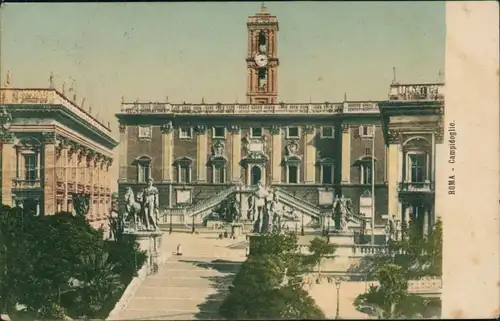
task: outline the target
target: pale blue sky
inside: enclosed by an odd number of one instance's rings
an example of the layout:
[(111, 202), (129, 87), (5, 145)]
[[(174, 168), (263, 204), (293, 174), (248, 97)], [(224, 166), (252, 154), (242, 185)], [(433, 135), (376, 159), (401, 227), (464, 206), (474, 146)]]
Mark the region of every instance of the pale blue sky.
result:
[[(3, 84), (7, 70), (11, 70), (15, 87), (47, 87), (50, 71), (54, 72), (57, 89), (65, 79), (67, 89), (72, 78), (77, 82), (78, 101), (86, 97), (86, 107), (91, 105), (94, 113), (99, 113), (99, 118), (115, 123), (113, 114), (119, 110), (122, 95), (128, 100), (164, 101), (167, 95), (171, 102), (200, 102), (203, 96), (206, 102), (244, 102), (246, 87), (245, 57), (247, 44), (246, 17), (259, 11), (260, 2), (150, 3), (8, 4), (0, 10), (1, 36), (1, 80)], [(445, 2), (357, 2), (272, 2), (266, 4), (270, 13), (277, 16), (280, 22), (279, 45), (280, 65), (278, 74), (279, 99), (286, 102), (341, 101), (346, 91), (349, 100), (377, 100), (386, 98), (392, 77), (392, 66), (396, 67), (398, 80), (402, 82), (432, 82), (440, 80), (439, 71), (444, 69), (445, 27)]]

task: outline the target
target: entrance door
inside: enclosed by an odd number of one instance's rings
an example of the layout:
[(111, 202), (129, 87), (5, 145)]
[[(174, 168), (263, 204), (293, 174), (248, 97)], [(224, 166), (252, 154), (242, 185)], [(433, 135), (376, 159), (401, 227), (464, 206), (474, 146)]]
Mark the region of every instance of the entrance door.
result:
[(251, 185), (257, 185), (262, 178), (262, 171), (260, 167), (258, 166), (253, 166), (251, 169), (250, 177), (251, 183)]

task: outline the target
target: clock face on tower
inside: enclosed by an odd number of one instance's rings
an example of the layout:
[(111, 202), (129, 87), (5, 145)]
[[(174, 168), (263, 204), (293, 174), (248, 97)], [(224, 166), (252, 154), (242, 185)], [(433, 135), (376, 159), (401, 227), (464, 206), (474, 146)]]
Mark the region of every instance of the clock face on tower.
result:
[(254, 58), (256, 65), (260, 68), (267, 66), (268, 62), (268, 58), (266, 54), (262, 53), (257, 53)]

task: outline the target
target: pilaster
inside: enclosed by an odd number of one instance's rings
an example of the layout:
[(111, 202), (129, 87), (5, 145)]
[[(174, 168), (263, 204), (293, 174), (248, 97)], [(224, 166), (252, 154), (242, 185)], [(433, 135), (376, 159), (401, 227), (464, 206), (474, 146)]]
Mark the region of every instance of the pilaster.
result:
[(351, 158), (351, 132), (350, 128), (348, 124), (342, 124), (341, 146), (342, 150), (341, 175), (341, 179), (342, 183), (350, 183)]
[(270, 133), (272, 136), (272, 144), (271, 167), (271, 184), (276, 183), (281, 183), (281, 172), (282, 150), (282, 143), (281, 130), (280, 126), (275, 125), (270, 128)]
[(398, 209), (398, 186), (400, 173), (397, 172), (400, 167), (399, 162), (399, 146), (396, 144), (390, 144), (388, 147), (388, 176), (388, 213), (391, 217), (396, 214), (396, 218), (401, 219), (402, 214)]
[(197, 134), (196, 140), (197, 148), (197, 158), (196, 162), (197, 170), (197, 181), (202, 183), (207, 181), (206, 165), (208, 160), (208, 153), (207, 148), (208, 142), (207, 129), (205, 125), (198, 125), (194, 128)]
[(303, 141), (304, 145), (304, 182), (307, 184), (314, 184), (315, 180), (316, 153), (314, 143), (315, 127), (311, 125), (303, 126), (303, 131), (304, 137)]
[(3, 205), (13, 206), (12, 193), (12, 181), (15, 176), (15, 166), (16, 154), (14, 146), (14, 134), (7, 132), (2, 132), (0, 135), (0, 141), (2, 144), (2, 162), (1, 166), (2, 172), (2, 190), (1, 194), (2, 198), (1, 200)]
[(69, 211), (68, 206), (68, 202), (69, 192), (68, 187), (70, 166), (71, 164), (69, 157), (69, 152), (68, 147), (65, 143), (62, 147), (61, 154), (62, 162), (64, 167), (63, 172), (64, 191), (63, 202), (63, 211)]
[(242, 181), (241, 176), (241, 169), (240, 165), (241, 157), (241, 129), (239, 125), (232, 125), (228, 128), (231, 133), (232, 137), (231, 158), (232, 156), (231, 163), (231, 180), (233, 183)]
[(48, 133), (43, 133), (44, 167), (44, 183), (43, 187), (44, 191), (44, 211), (45, 215), (50, 215), (54, 214), (57, 210), (56, 199), (56, 190), (55, 186), (56, 182), (56, 148), (55, 133), (51, 132), (46, 132)]
[(174, 146), (173, 131), (173, 126), (172, 122), (168, 122), (168, 123), (161, 125), (162, 139), (162, 178), (164, 182), (171, 182), (173, 178), (173, 150)]
[(128, 162), (127, 158), (128, 140), (127, 133), (128, 135), (128, 129), (125, 123), (120, 123), (119, 126), (120, 137), (119, 140), (119, 181), (126, 181), (127, 179)]

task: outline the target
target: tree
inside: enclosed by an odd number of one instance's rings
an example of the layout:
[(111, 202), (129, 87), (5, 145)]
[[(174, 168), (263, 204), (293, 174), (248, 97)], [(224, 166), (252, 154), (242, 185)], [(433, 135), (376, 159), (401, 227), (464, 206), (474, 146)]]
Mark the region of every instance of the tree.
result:
[(310, 241), (309, 250), (312, 254), (306, 258), (311, 261), (310, 264), (313, 265), (317, 265), (318, 269), (318, 274), (321, 273), (320, 269), (323, 258), (334, 253), (337, 247), (335, 244), (329, 243), (326, 238), (319, 237), (315, 237), (314, 239)]
[(242, 265), (232, 284), (229, 288), (229, 294), (218, 309), (222, 317), (233, 320), (248, 319), (319, 319), (325, 316), (307, 292), (302, 289), (302, 274), (311, 267), (298, 250), (297, 237), (293, 234), (266, 233), (251, 239), (251, 252), (249, 258)]
[(361, 310), (370, 306), (380, 318), (407, 318), (435, 314), (439, 307), (439, 300), (425, 299), (418, 295), (408, 293), (408, 281), (426, 276), (442, 276), (442, 222), (438, 218), (432, 230), (427, 236), (422, 237), (420, 230), (410, 227), (407, 237), (403, 240), (389, 243), (387, 252), (366, 258), (364, 269), (370, 279), (377, 279), (381, 285), (371, 287), (367, 293), (359, 295), (356, 299), (355, 306)]

